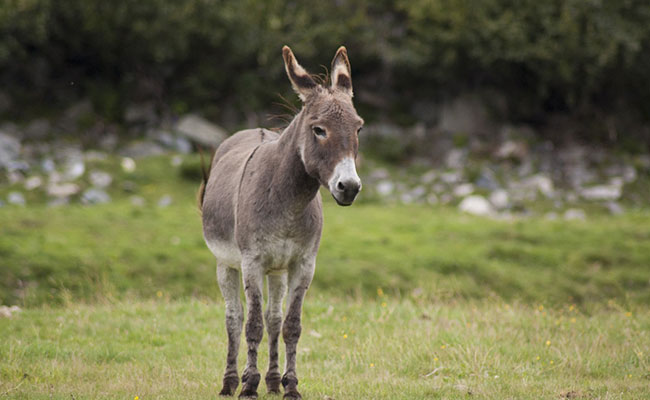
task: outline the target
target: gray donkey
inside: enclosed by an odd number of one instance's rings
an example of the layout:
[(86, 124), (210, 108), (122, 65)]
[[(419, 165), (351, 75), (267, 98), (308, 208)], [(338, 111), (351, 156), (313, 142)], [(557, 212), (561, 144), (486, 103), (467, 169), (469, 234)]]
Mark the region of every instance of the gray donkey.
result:
[[(299, 65), (290, 48), (285, 46), (283, 52), (285, 67), (290, 81), (303, 103), (303, 107), (282, 134), (259, 128), (241, 131), (224, 141), (215, 152), (209, 172), (199, 193), (205, 242), (217, 260), (217, 279), (225, 301), (228, 344), (227, 363), (220, 395), (232, 396), (239, 384), (237, 358), (243, 322), (243, 308), (240, 300), (239, 271), (241, 271), (248, 311), (246, 324), (247, 362), (242, 378), (243, 387), (239, 397), (256, 398), (260, 375), (257, 366), (257, 351), (263, 336), (264, 319), (269, 337), (269, 368), (265, 378), (269, 393), (280, 393), (280, 382), (284, 388), (284, 399), (300, 399), (296, 369), (296, 348), (301, 332), (301, 315), (303, 300), (313, 278), (323, 222), (320, 186), (325, 186), (339, 205), (350, 206), (361, 189), (361, 182), (354, 166), (358, 150), (358, 134), (363, 124), (354, 107), (350, 66), (345, 47), (339, 48), (332, 62), (330, 86), (320, 85)], [(281, 377), (278, 363), (278, 339), (281, 331), (286, 347), (286, 366)], [(264, 276), (268, 281), (268, 300), (266, 310), (262, 312)], [(286, 318), (282, 322), (282, 302), (288, 290)]]

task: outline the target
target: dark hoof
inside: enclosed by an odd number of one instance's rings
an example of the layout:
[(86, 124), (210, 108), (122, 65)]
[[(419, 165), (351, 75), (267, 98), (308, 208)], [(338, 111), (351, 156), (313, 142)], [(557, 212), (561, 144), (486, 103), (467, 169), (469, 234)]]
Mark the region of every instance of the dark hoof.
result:
[(239, 381), (238, 377), (234, 376), (230, 376), (228, 377), (224, 377), (223, 382), (223, 387), (219, 394), (221, 396), (232, 396), (234, 395), (239, 383)]
[(300, 394), (297, 390), (293, 389), (293, 390), (288, 391), (284, 394), (283, 399), (289, 399), (293, 400), (302, 399), (301, 395)]
[(279, 394), (281, 393), (280, 388), (281, 381), (281, 377), (279, 373), (275, 372), (276, 373), (267, 373), (265, 380), (267, 388), (268, 393), (271, 394)]
[(247, 385), (245, 385), (242, 390), (238, 397), (241, 399), (257, 399), (258, 395), (256, 389), (247, 387)]

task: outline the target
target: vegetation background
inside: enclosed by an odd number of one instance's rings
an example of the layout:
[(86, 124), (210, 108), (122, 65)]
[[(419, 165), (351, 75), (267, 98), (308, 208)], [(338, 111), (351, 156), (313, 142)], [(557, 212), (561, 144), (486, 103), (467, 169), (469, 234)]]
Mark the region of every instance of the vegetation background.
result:
[[(315, 279), (306, 300), (298, 363), (301, 391), (306, 399), (650, 399), (650, 2), (639, 0), (483, 0), (341, 0), (337, 1), (243, 0), (1, 0), (0, 9), (0, 399), (142, 399), (215, 398), (225, 364), (224, 310), (216, 283), (214, 260), (203, 242), (195, 195), (200, 177), (198, 145), (206, 146), (193, 130), (221, 139), (238, 128), (269, 124), (268, 115), (285, 112), (277, 103), (299, 106), (284, 73), (279, 49), (287, 43), (310, 71), (324, 74), (337, 47), (345, 43), (351, 57), (356, 106), (366, 121), (358, 166), (365, 190), (352, 208), (337, 207), (324, 190), (325, 227)], [(261, 371), (267, 361), (266, 338), (260, 356)]]

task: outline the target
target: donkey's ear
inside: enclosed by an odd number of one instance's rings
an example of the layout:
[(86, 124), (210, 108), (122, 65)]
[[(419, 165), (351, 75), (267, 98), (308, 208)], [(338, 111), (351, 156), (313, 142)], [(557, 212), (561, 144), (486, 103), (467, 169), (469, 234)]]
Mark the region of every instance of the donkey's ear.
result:
[(331, 74), (332, 87), (343, 91), (347, 93), (351, 96), (353, 95), (351, 76), (351, 70), (346, 48), (342, 45), (337, 51), (332, 61)]
[(285, 45), (282, 50), (283, 52), (283, 57), (286, 71), (293, 88), (299, 96), (303, 103), (310, 94), (316, 89), (317, 85), (306, 70), (298, 63), (293, 53), (289, 47)]

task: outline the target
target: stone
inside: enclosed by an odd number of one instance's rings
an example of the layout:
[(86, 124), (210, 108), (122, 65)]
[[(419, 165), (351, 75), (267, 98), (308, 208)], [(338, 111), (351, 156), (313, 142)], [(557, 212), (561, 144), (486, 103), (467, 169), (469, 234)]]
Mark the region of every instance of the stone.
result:
[(467, 150), (463, 149), (451, 149), (447, 154), (445, 160), (445, 164), (448, 168), (455, 169), (459, 169), (463, 168), (466, 162), (467, 156)]
[(376, 187), (376, 190), (378, 194), (384, 197), (389, 196), (394, 190), (395, 186), (391, 181), (385, 180), (379, 182)]
[(483, 168), (479, 176), (475, 182), (476, 186), (483, 189), (491, 190), (495, 190), (499, 188), (499, 184), (498, 180), (495, 175), (495, 174), (491, 169), (487, 168)]
[(138, 104), (132, 104), (127, 107), (124, 114), (124, 121), (128, 124), (132, 125), (139, 124), (143, 124), (152, 125), (157, 123), (158, 119), (154, 104), (152, 103), (142, 103)]
[(26, 203), (24, 196), (22, 193), (14, 191), (9, 193), (7, 199), (7, 203), (20, 206), (24, 206)]
[(50, 174), (56, 170), (56, 166), (54, 161), (50, 158), (45, 158), (41, 163), (41, 168), (45, 173)]
[(150, 141), (137, 141), (129, 144), (123, 149), (119, 152), (121, 156), (128, 157), (135, 159), (165, 154), (166, 152), (164, 148), (156, 142)]
[(490, 216), (494, 214), (494, 210), (489, 202), (483, 196), (477, 195), (473, 195), (467, 197), (463, 199), (459, 205), (459, 209), (463, 212), (475, 215), (484, 216)]
[(15, 314), (19, 314), (22, 310), (21, 308), (15, 305), (11, 306), (7, 306), (3, 305), (1, 306), (0, 307), (0, 317), (5, 318), (10, 318)]
[(85, 191), (82, 195), (81, 200), (84, 204), (101, 204), (110, 202), (111, 198), (106, 192), (100, 189), (96, 188), (90, 188)]
[(170, 206), (173, 202), (173, 200), (171, 196), (169, 195), (163, 195), (159, 200), (157, 204), (159, 206), (157, 207), (164, 208)]
[(525, 186), (537, 190), (541, 193), (548, 198), (552, 197), (554, 194), (554, 187), (553, 182), (548, 176), (541, 174), (537, 174), (528, 178), (523, 182)]
[(441, 174), (440, 177), (442, 181), (448, 184), (454, 184), (460, 182), (462, 178), (462, 172), (458, 171), (450, 171)]
[(112, 177), (109, 173), (101, 171), (92, 171), (89, 176), (91, 184), (96, 187), (100, 188), (104, 188), (109, 186), (112, 181)]
[(50, 183), (47, 188), (48, 195), (58, 198), (66, 198), (73, 195), (77, 194), (80, 190), (80, 188), (77, 184), (73, 183), (60, 183), (62, 184), (54, 183)]
[(611, 184), (609, 185), (598, 185), (586, 188), (580, 189), (580, 196), (587, 200), (610, 200), (608, 201), (616, 200), (620, 198), (622, 194), (622, 186), (615, 184)]
[(25, 138), (32, 139), (43, 139), (48, 135), (51, 130), (51, 125), (48, 119), (41, 118), (34, 120), (27, 125), (23, 131)]
[(465, 183), (457, 186), (453, 189), (453, 192), (454, 196), (459, 197), (465, 197), (473, 193), (475, 189), (474, 190), (474, 185), (470, 183)]
[(430, 170), (424, 174), (420, 177), (420, 181), (424, 184), (429, 184), (433, 182), (434, 182), (438, 175), (436, 171), (434, 170)]
[(21, 149), (21, 144), (19, 140), (12, 136), (0, 130), (0, 168), (8, 168), (13, 162), (17, 161), (20, 155)]
[(428, 204), (434, 205), (439, 203), (438, 197), (434, 193), (430, 193), (427, 197), (426, 200)]
[(128, 157), (124, 157), (121, 161), (121, 166), (124, 172), (129, 173), (130, 173), (134, 172), (136, 168), (136, 164), (134, 160), (133, 159)]
[(495, 156), (500, 159), (508, 160), (515, 160), (519, 161), (523, 160), (527, 157), (529, 152), (528, 147), (526, 143), (522, 141), (507, 140), (499, 146), (495, 152)]
[(618, 202), (610, 201), (605, 204), (605, 205), (609, 212), (613, 215), (620, 215), (624, 213), (624, 209), (623, 208)]
[(178, 152), (182, 154), (187, 154), (191, 153), (192, 149), (192, 144), (188, 139), (184, 137), (178, 136), (168, 131), (164, 130), (149, 131), (149, 136), (153, 138), (165, 148), (173, 150)]
[(216, 148), (220, 143), (228, 137), (227, 132), (222, 128), (195, 114), (189, 114), (182, 117), (176, 125), (175, 127), (175, 131), (192, 141), (204, 146)]
[(563, 216), (564, 220), (586, 220), (586, 214), (583, 209), (572, 208), (567, 210), (566, 210)]
[(84, 175), (85, 169), (85, 164), (82, 158), (75, 157), (68, 160), (64, 168), (64, 179), (69, 180), (75, 180), (79, 178)]
[(489, 198), (490, 203), (497, 209), (501, 210), (505, 209), (509, 207), (510, 201), (509, 196), (507, 191), (503, 189), (497, 189), (490, 193)]
[(34, 176), (27, 178), (24, 182), (24, 188), (29, 191), (33, 190), (39, 187), (43, 184), (43, 179), (39, 176)]

